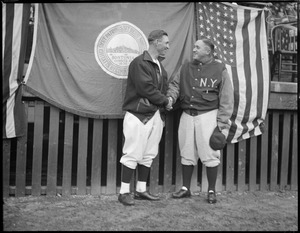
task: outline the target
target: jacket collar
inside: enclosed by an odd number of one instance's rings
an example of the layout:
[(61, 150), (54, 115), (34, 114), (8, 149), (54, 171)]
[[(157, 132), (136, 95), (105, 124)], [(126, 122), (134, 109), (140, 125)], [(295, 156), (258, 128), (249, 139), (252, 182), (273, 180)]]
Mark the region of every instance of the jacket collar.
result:
[(152, 58), (149, 53), (148, 51), (144, 51), (143, 55), (143, 59), (149, 61), (153, 62)]
[(212, 59), (204, 63), (200, 62), (201, 61), (194, 60), (193, 59), (192, 64), (197, 65), (204, 65), (212, 63), (216, 62), (215, 61), (215, 60), (213, 57)]

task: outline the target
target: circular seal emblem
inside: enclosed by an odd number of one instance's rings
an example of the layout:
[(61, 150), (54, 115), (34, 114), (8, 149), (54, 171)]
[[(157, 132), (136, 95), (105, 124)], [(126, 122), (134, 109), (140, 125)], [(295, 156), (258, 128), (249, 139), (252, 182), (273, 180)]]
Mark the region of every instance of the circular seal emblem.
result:
[(97, 62), (104, 71), (110, 75), (117, 78), (122, 79), (127, 78), (128, 72), (128, 67), (130, 63), (134, 58), (143, 53), (143, 51), (148, 49), (148, 43), (147, 39), (142, 31), (137, 27), (131, 23), (124, 21), (122, 21), (111, 25), (101, 31), (96, 40), (94, 48), (94, 52)]

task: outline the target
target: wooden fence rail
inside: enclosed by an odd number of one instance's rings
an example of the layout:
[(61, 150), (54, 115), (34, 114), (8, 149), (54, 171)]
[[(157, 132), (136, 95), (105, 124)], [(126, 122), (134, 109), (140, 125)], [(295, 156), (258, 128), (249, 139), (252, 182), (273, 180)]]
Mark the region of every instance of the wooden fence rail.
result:
[[(121, 167), (119, 162), (122, 152), (123, 137), (122, 132), (123, 119), (92, 119), (74, 115), (59, 109), (37, 98), (24, 98), (27, 115), (27, 134), (23, 137), (3, 140), (3, 196), (48, 195), (87, 195), (118, 194), (121, 182)], [(217, 179), (217, 191), (231, 191), (280, 190), (285, 189), (298, 190), (297, 117), (296, 105), (297, 99), (295, 91), (289, 93), (274, 82), (271, 87), (270, 103), (265, 123), (267, 131), (262, 135), (233, 144), (228, 144), (222, 152), (222, 160)], [(179, 152), (177, 140), (177, 129), (181, 112), (177, 110), (168, 114), (160, 146), (159, 154), (153, 162), (148, 183), (151, 192), (155, 193), (173, 191), (181, 186), (181, 169)], [(199, 162), (198, 166), (194, 171), (191, 184), (191, 190), (195, 192), (207, 191), (207, 183), (205, 167)], [(135, 175), (131, 187), (133, 191), (136, 179)]]

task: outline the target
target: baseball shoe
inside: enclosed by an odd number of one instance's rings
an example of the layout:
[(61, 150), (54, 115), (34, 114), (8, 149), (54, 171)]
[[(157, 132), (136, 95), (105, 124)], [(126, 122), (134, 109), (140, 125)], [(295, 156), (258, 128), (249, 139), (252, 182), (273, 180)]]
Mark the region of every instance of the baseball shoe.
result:
[(210, 190), (209, 191), (207, 197), (207, 199), (208, 203), (213, 204), (217, 202), (216, 195), (214, 191)]
[(181, 198), (190, 197), (191, 195), (191, 193), (189, 189), (188, 190), (180, 189), (179, 191), (172, 194), (172, 197), (175, 198)]
[(125, 205), (129, 205), (128, 206), (136, 204), (134, 202), (134, 201), (131, 196), (130, 193), (126, 193), (122, 194), (119, 194), (118, 199), (118, 201)]
[(144, 200), (156, 201), (160, 199), (158, 196), (150, 194), (148, 191), (142, 192), (140, 192), (136, 191), (134, 197), (135, 199)]

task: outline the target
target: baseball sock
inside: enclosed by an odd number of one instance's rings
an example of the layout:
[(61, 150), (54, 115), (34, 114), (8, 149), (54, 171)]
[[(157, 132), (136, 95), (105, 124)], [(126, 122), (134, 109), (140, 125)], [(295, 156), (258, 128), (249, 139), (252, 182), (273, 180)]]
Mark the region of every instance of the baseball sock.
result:
[(182, 170), (183, 186), (186, 187), (187, 189), (191, 189), (190, 188), (191, 179), (194, 168), (194, 166), (192, 165), (182, 165)]
[(143, 165), (138, 164), (138, 179), (136, 187), (136, 191), (141, 192), (145, 192), (146, 190), (146, 186), (148, 177), (150, 170), (150, 168)]
[(130, 193), (130, 183), (127, 183), (121, 182), (121, 187), (119, 193), (122, 194), (126, 193)]
[(131, 169), (124, 165), (122, 165), (122, 174), (121, 183), (120, 194), (129, 193), (130, 191), (130, 182), (132, 175), (134, 171), (134, 169)]
[(216, 167), (206, 167), (207, 176), (208, 182), (208, 191), (211, 190), (215, 192), (215, 187), (217, 176), (218, 170), (218, 166), (214, 166)]
[(139, 192), (145, 192), (146, 190), (146, 183), (148, 182), (137, 181), (136, 187), (136, 191)]

